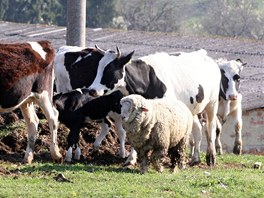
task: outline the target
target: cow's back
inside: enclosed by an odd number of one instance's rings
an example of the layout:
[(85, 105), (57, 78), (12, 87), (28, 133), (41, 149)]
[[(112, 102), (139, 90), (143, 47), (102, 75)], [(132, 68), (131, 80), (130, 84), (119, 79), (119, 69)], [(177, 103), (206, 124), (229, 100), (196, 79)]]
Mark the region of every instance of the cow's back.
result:
[(101, 53), (94, 48), (86, 48), (74, 46), (63, 46), (59, 48), (56, 54), (54, 62), (55, 66), (55, 76), (56, 78), (55, 83), (56, 87), (56, 91), (64, 93), (72, 90), (78, 88), (89, 87), (95, 78), (99, 62), (103, 56)]
[(153, 67), (157, 76), (166, 86), (167, 90), (164, 96), (173, 100), (176, 98), (182, 101), (186, 104), (193, 114), (196, 114), (202, 111), (208, 103), (213, 97), (216, 101), (218, 97), (221, 75), (218, 66), (213, 59), (206, 55), (206, 51), (201, 50), (189, 53), (182, 53), (178, 56), (173, 56), (166, 53), (158, 53), (140, 58)]
[(41, 93), (46, 90), (49, 94), (52, 92), (53, 82), (53, 68), (54, 50), (49, 41), (39, 41), (37, 42), (18, 43), (10, 44), (0, 44), (0, 104), (3, 109), (2, 110), (6, 109), (14, 107), (24, 100), (29, 97), (31, 93)]

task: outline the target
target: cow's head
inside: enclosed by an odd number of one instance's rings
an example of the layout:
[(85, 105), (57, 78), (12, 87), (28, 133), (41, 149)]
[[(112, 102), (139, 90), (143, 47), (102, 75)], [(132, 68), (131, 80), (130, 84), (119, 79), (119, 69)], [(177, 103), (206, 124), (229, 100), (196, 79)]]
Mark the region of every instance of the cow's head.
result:
[(240, 84), (240, 74), (242, 70), (244, 65), (246, 65), (246, 63), (243, 63), (240, 59), (234, 60), (230, 60), (230, 61), (223, 59), (218, 59), (217, 62), (221, 71), (221, 77), (220, 96), (222, 97), (226, 100), (236, 100), (239, 92)]
[(134, 52), (129, 53), (131, 54), (125, 55), (121, 55), (121, 53), (118, 47), (117, 46), (117, 51), (116, 53), (110, 50), (105, 51), (98, 48), (97, 46), (96, 46), (98, 50), (100, 50), (102, 54), (104, 52), (104, 56), (99, 63), (95, 80), (93, 82), (89, 88), (89, 94), (92, 96), (96, 97), (104, 95), (107, 95), (117, 90), (121, 87), (125, 86), (124, 80), (125, 72), (125, 64), (129, 62)]

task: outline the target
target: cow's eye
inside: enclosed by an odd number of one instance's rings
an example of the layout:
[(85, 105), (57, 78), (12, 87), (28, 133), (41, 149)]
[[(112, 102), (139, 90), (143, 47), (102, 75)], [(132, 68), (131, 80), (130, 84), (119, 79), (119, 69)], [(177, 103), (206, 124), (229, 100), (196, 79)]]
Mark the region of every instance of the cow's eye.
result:
[(236, 74), (236, 75), (233, 76), (233, 80), (236, 81), (240, 82), (238, 81), (240, 81), (240, 76)]

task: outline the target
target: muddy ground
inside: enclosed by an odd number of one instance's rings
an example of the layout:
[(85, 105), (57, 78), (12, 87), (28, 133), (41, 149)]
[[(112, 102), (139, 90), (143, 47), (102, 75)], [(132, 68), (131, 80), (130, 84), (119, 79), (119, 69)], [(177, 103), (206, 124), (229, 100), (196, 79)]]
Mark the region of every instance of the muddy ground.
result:
[[(98, 123), (94, 122), (90, 122), (85, 124), (85, 125), (81, 130), (79, 143), (82, 153), (80, 163), (90, 163), (104, 165), (117, 164), (121, 164), (126, 160), (119, 157), (119, 144), (117, 136), (114, 127), (111, 127), (110, 133), (109, 133), (104, 141), (103, 141), (99, 151), (95, 152), (92, 150), (93, 143), (100, 130)], [(22, 162), (27, 143), (27, 134), (26, 130), (22, 127), (14, 127), (6, 134), (4, 136), (0, 136), (0, 160), (8, 161), (13, 163)], [(35, 148), (34, 161), (38, 161), (47, 162), (52, 161), (50, 157), (49, 149), (50, 141), (50, 134), (48, 125), (46, 120), (42, 119), (45, 121), (41, 121), (39, 125), (39, 132), (38, 137), (36, 141)], [(8, 126), (14, 125), (22, 120), (21, 112), (18, 110), (13, 113), (8, 113), (0, 115), (0, 130), (4, 130)], [(58, 130), (58, 145), (63, 156), (65, 156), (67, 143), (67, 137), (69, 133), (69, 129), (62, 124), (60, 124)], [(40, 112), (37, 117), (44, 118)], [(129, 149), (130, 145), (127, 145), (127, 149)]]

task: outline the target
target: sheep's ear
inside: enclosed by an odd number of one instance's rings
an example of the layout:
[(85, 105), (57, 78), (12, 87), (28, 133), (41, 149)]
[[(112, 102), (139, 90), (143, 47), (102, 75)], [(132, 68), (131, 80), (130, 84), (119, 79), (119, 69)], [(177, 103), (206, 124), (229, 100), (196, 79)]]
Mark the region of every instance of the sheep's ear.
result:
[(144, 112), (148, 112), (148, 109), (144, 107), (140, 107), (141, 111)]

